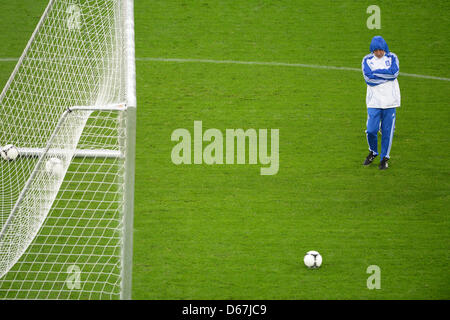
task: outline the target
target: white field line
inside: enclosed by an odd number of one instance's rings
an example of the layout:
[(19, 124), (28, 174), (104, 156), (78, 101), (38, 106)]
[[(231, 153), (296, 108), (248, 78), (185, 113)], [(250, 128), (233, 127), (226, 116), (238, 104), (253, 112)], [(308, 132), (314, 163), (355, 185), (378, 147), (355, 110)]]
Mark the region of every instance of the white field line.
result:
[[(223, 64), (232, 64), (251, 65), (274, 66), (290, 67), (305, 68), (322, 69), (337, 70), (352, 71), (361, 72), (360, 68), (329, 66), (308, 64), (294, 63), (272, 62), (243, 61), (229, 60), (194, 59), (172, 58), (167, 58), (137, 57), (135, 61), (165, 62), (188, 63), (200, 63)], [(450, 78), (440, 77), (425, 75), (415, 74), (400, 72), (399, 76), (413, 77), (417, 78), (437, 80), (446, 81), (450, 81)], [(18, 61), (18, 58), (0, 58), (0, 62), (11, 62)]]
[[(293, 63), (271, 62), (244, 61), (226, 60), (195, 59), (168, 58), (136, 58), (137, 61), (145, 61), (168, 62), (191, 63), (201, 63), (224, 64), (233, 64), (254, 65), (275, 66), (294, 67), (305, 68), (322, 69), (341, 70), (362, 72), (360, 68), (329, 66), (307, 64)], [(400, 72), (400, 76), (416, 77), (417, 78), (429, 79), (445, 81), (450, 81), (450, 78), (432, 76), (415, 74), (407, 73)]]

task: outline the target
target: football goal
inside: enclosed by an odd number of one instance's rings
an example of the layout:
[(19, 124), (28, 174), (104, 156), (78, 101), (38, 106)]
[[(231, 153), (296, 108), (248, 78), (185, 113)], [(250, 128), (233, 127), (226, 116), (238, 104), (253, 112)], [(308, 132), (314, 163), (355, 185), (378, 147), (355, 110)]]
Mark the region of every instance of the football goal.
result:
[(39, 22), (0, 96), (0, 299), (131, 299), (132, 248), (136, 107), (133, 0), (50, 0)]

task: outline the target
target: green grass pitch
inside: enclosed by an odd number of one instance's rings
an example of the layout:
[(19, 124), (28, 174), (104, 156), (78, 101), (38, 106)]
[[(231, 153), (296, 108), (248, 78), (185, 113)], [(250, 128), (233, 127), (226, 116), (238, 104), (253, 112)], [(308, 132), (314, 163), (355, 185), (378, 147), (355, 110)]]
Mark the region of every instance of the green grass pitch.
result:
[[(135, 2), (138, 110), (133, 285), (133, 299), (449, 299), (450, 234), (449, 211), (450, 172), (449, 165), (450, 136), (449, 81), (403, 76), (399, 77), (403, 105), (398, 110), (389, 170), (381, 171), (374, 165), (363, 168), (362, 163), (368, 151), (364, 132), (366, 117), (365, 95), (366, 87), (360, 72), (349, 70), (310, 68), (287, 66), (150, 61), (143, 58), (167, 58), (275, 62), (358, 68), (373, 36), (382, 35), (399, 58), (401, 72), (450, 78), (449, 57), (450, 3), (443, 1), (265, 1), (261, 0), (213, 1), (156, 0)], [(171, 160), (171, 133), (178, 128), (193, 130), (194, 120), (202, 120), (204, 130), (215, 127), (223, 132), (228, 128), (280, 129), (280, 169), (276, 176), (259, 175), (260, 165), (174, 165)], [(20, 55), (46, 5), (46, 0), (3, 1), (0, 5), (0, 58), (14, 58)], [(368, 5), (377, 4), (381, 10), (381, 30), (369, 30), (366, 25)], [(303, 264), (303, 254), (310, 250), (317, 250), (323, 255), (323, 266), (317, 270), (308, 270)], [(381, 290), (369, 290), (366, 284), (370, 264), (381, 267)], [(0, 63), (0, 87), (5, 84), (16, 63), (3, 59)]]

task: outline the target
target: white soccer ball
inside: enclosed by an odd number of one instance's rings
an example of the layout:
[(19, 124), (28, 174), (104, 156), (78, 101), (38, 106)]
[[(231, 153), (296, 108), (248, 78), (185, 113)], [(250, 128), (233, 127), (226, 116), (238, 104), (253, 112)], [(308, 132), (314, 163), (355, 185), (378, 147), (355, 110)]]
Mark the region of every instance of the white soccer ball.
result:
[(48, 159), (45, 166), (45, 171), (50, 174), (58, 178), (59, 178), (64, 175), (63, 161), (55, 157), (51, 157), (53, 158)]
[(18, 149), (13, 145), (11, 144), (9, 144), (2, 147), (1, 146), (0, 153), (3, 160), (10, 161), (14, 160), (18, 157), (19, 153)]
[(322, 261), (322, 256), (316, 251), (311, 251), (307, 252), (304, 258), (304, 262), (307, 267), (312, 269), (321, 267)]

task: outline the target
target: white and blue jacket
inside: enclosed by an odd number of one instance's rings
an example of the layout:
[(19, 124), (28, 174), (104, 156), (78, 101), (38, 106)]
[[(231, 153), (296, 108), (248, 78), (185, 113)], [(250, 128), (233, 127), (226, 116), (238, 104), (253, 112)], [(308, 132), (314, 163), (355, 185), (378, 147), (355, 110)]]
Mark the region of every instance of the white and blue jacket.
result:
[[(367, 85), (366, 103), (368, 108), (380, 108), (384, 109), (388, 108), (399, 107), (401, 99), (399, 85), (397, 79), (399, 72), (399, 61), (397, 56), (393, 53), (389, 51), (387, 44), (381, 36), (377, 36), (372, 39), (370, 47), (371, 53), (365, 56), (362, 61), (362, 70), (365, 81)], [(381, 49), (385, 51), (385, 55), (378, 59), (372, 52), (377, 49)]]

